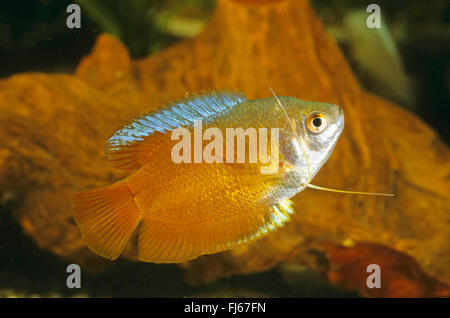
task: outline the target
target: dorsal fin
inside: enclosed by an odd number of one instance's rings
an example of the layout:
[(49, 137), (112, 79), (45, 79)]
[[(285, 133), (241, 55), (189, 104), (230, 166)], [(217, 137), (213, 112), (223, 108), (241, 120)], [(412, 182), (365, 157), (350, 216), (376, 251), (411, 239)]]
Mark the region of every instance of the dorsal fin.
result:
[(115, 167), (127, 170), (133, 170), (142, 166), (146, 161), (148, 154), (152, 151), (150, 143), (154, 143), (155, 148), (157, 145), (157, 139), (167, 132), (180, 127), (192, 127), (194, 120), (209, 120), (227, 112), (236, 105), (246, 101), (247, 99), (243, 94), (231, 92), (206, 92), (201, 94), (190, 96), (164, 106), (141, 116), (135, 119), (130, 123), (123, 126), (112, 135), (105, 144), (105, 153), (106, 157), (112, 164)]

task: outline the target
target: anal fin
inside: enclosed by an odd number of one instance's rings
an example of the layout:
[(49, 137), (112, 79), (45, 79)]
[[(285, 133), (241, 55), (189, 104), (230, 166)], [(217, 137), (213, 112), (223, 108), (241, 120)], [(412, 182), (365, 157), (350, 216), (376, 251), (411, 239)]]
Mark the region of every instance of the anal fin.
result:
[(196, 258), (201, 255), (216, 253), (229, 249), (241, 244), (257, 239), (282, 226), (289, 220), (294, 211), (290, 200), (284, 199), (274, 206), (266, 208), (266, 212), (261, 213), (261, 217), (255, 217), (251, 219), (240, 218), (229, 221), (229, 223), (216, 224), (212, 225), (208, 222), (196, 224), (175, 224), (153, 219), (145, 215), (139, 230), (139, 238), (138, 257), (140, 261), (159, 263), (178, 263), (188, 261)]

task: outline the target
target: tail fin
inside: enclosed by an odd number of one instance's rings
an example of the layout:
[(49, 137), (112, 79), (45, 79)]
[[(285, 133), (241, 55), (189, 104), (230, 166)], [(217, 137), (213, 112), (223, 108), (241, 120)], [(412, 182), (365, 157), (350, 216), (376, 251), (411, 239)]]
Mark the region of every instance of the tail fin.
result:
[(121, 253), (141, 219), (141, 214), (133, 198), (133, 195), (126, 183), (122, 181), (112, 185), (100, 188), (85, 190), (74, 195), (73, 199), (75, 220), (80, 228), (84, 240), (87, 246), (96, 253), (101, 256), (110, 259), (116, 259)]

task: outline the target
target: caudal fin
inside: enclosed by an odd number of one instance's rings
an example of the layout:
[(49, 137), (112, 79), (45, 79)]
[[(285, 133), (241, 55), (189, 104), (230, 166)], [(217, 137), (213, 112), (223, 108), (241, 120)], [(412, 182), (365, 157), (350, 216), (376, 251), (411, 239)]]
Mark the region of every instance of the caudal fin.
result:
[(74, 195), (73, 199), (75, 220), (81, 230), (82, 236), (87, 246), (96, 253), (101, 256), (110, 259), (116, 259), (121, 253), (141, 219), (141, 214), (133, 198), (133, 195), (126, 183), (122, 181), (112, 185), (100, 188), (85, 190)]

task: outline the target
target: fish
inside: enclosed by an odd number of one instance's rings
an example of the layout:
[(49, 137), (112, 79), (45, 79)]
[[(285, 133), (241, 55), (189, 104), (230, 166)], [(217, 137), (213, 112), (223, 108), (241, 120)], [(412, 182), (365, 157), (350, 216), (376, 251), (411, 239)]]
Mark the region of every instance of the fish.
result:
[[(312, 185), (311, 181), (331, 155), (344, 127), (344, 114), (340, 105), (307, 101), (287, 96), (275, 96), (261, 99), (249, 100), (244, 94), (232, 91), (208, 91), (169, 103), (138, 117), (121, 127), (105, 142), (105, 156), (114, 167), (130, 171), (126, 178), (108, 186), (80, 191), (73, 196), (73, 215), (86, 245), (96, 254), (111, 260), (118, 258), (134, 233), (138, 236), (138, 261), (155, 263), (180, 263), (195, 259), (202, 255), (218, 253), (265, 236), (283, 226), (295, 212), (291, 198), (308, 187), (333, 190)], [(213, 147), (214, 158), (213, 162), (191, 157), (204, 153), (209, 145), (203, 146), (209, 138), (195, 136), (200, 127), (205, 134), (210, 128), (220, 132), (228, 132), (230, 128), (239, 128), (246, 132), (267, 129), (277, 132), (267, 136), (266, 154), (273, 158), (276, 153), (275, 169), (263, 170), (272, 164), (259, 150), (256, 162), (237, 161), (238, 142), (231, 147)], [(174, 149), (181, 153), (184, 160), (174, 160)], [(245, 151), (250, 151), (250, 136), (249, 142), (245, 142)], [(194, 134), (194, 138), (186, 141), (183, 137)], [(179, 145), (183, 141), (186, 147), (180, 151)], [(202, 147), (200, 151), (194, 149), (199, 143)], [(226, 151), (235, 152), (228, 158)], [(249, 161), (250, 153), (245, 158)]]

